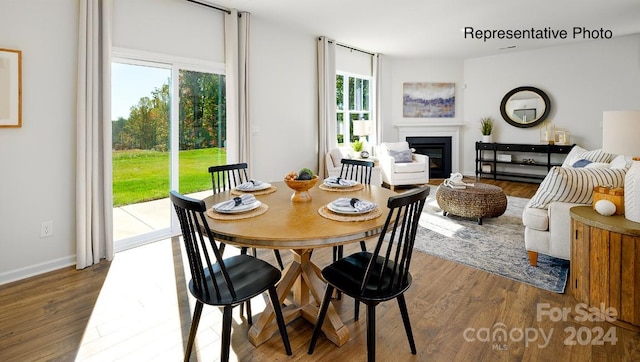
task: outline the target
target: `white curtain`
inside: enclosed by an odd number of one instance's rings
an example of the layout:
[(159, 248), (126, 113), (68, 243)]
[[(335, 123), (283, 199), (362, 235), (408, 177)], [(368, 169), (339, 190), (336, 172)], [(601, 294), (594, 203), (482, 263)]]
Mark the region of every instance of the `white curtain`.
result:
[(77, 113), (76, 198), (76, 237), (77, 241), (76, 268), (81, 269), (99, 262), (103, 258), (113, 260), (112, 205), (111, 134), (110, 105), (111, 28), (112, 6), (111, 0), (80, 0), (78, 56)]
[(249, 163), (249, 171), (251, 174), (251, 151), (249, 103), (249, 49), (250, 27), (250, 13), (242, 12), (239, 17), (237, 10), (233, 9), (225, 16), (225, 35), (226, 93), (227, 149), (227, 163), (244, 162)]
[(238, 116), (239, 129), (240, 133), (239, 153), (241, 162), (249, 162), (249, 172), (251, 172), (251, 139), (249, 105), (249, 55), (250, 21), (250, 14), (246, 12), (241, 12), (238, 21), (238, 105), (239, 109)]
[(373, 141), (374, 144), (380, 144), (383, 140), (382, 136), (383, 134), (382, 105), (382, 100), (381, 102), (382, 95), (381, 88), (382, 90), (381, 74), (383, 58), (382, 54), (376, 54), (372, 56), (373, 64), (373, 88), (375, 93), (373, 96), (372, 108), (373, 116), (373, 122), (375, 122), (375, 133)]
[(323, 36), (318, 38), (317, 52), (318, 80), (318, 152), (318, 175), (320, 179), (326, 178), (327, 173), (325, 161), (325, 155), (333, 148), (337, 147), (336, 116), (336, 85), (335, 42)]

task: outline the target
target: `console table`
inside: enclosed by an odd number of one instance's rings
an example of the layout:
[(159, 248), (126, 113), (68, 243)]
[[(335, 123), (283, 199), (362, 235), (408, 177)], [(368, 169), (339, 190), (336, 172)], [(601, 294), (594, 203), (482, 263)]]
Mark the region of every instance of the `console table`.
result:
[(571, 237), (570, 289), (574, 298), (578, 301), (600, 310), (605, 314), (614, 309), (616, 319), (613, 323), (632, 330), (640, 331), (640, 224), (625, 219), (623, 215), (603, 216), (599, 214), (589, 206), (578, 206), (570, 209), (572, 226)]
[[(484, 176), (488, 176), (494, 179), (505, 179), (510, 180), (524, 179), (528, 181), (540, 182), (546, 175), (552, 166), (559, 166), (563, 163), (551, 159), (553, 154), (567, 155), (574, 145), (521, 144), (491, 143), (476, 142), (475, 146), (476, 152), (476, 178), (480, 178)], [(503, 160), (499, 159), (499, 153), (512, 156), (510, 160)], [(532, 172), (535, 168), (547, 170), (544, 174)], [(524, 157), (529, 157), (530, 155), (534, 162), (526, 161)], [(490, 170), (483, 170), (483, 165), (490, 165)], [(519, 159), (513, 158), (513, 152), (518, 155)], [(542, 153), (544, 159), (540, 158)]]

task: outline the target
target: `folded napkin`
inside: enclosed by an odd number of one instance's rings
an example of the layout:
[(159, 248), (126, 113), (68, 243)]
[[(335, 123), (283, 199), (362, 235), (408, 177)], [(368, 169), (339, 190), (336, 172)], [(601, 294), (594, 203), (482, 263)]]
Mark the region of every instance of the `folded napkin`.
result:
[(340, 177), (330, 176), (332, 177), (329, 177), (324, 180), (324, 184), (331, 186), (339, 185), (342, 186), (353, 186), (357, 184), (357, 181), (344, 179)]
[(333, 206), (341, 208), (352, 208), (358, 212), (367, 212), (373, 210), (377, 207), (377, 204), (369, 201), (363, 200), (356, 198), (339, 198), (331, 202)]
[(255, 188), (264, 184), (264, 182), (257, 180), (250, 180), (250, 181), (243, 183), (237, 186), (236, 189), (241, 190), (251, 190)]
[(251, 194), (243, 194), (243, 195), (235, 197), (232, 199), (217, 204), (212, 207), (216, 211), (228, 211), (232, 210), (236, 207), (242, 205), (251, 205), (256, 202), (255, 196)]

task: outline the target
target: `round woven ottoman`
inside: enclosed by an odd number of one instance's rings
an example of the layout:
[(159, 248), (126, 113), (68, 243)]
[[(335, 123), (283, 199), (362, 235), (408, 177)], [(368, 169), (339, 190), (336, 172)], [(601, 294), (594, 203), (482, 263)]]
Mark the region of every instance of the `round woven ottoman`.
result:
[(441, 185), (437, 188), (436, 199), (440, 207), (443, 211), (443, 215), (451, 214), (463, 217), (473, 218), (477, 218), (479, 225), (482, 225), (482, 218), (501, 216), (505, 212), (507, 205), (507, 199), (503, 190), (497, 186), (479, 183), (475, 183), (473, 187), (468, 186), (464, 189), (456, 189)]

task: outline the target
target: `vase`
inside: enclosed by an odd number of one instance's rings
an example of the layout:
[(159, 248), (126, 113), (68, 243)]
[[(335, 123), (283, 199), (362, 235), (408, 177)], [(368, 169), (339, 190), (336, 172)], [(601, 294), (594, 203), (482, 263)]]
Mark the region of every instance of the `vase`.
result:
[(482, 135), (482, 142), (485, 143), (492, 143), (492, 136), (490, 135)]
[(284, 180), (288, 187), (295, 191), (294, 192), (291, 197), (291, 202), (311, 202), (312, 198), (308, 190), (312, 188), (318, 181), (318, 176), (316, 175), (310, 180)]
[(625, 177), (624, 192), (624, 199), (625, 219), (635, 222), (640, 223), (640, 159), (634, 158), (631, 166), (628, 170)]

